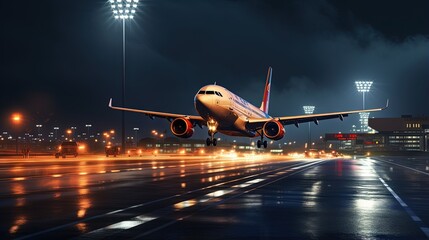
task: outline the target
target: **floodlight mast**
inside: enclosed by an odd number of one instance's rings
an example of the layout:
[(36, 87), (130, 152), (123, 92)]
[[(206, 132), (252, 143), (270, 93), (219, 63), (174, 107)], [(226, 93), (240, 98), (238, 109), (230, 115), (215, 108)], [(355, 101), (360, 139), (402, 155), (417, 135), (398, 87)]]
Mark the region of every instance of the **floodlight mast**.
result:
[[(355, 84), (358, 91), (359, 92), (361, 92), (363, 96), (363, 100), (362, 102), (363, 104), (362, 107), (364, 111), (365, 107), (365, 93), (369, 92), (371, 87), (373, 83), (372, 81), (356, 81)], [(363, 132), (367, 132), (368, 130), (368, 123), (369, 113), (359, 113), (360, 117), (361, 131)]]
[[(315, 110), (315, 106), (304, 106), (303, 105), (304, 113), (308, 115), (309, 114), (313, 114), (314, 110)], [(311, 148), (311, 126), (309, 121), (308, 123), (308, 139), (307, 148)]]
[[(131, 20), (133, 19), (137, 9), (139, 0), (109, 0), (110, 5), (115, 19), (118, 19), (122, 20), (122, 33), (123, 37), (122, 41), (123, 59), (123, 70), (122, 93), (122, 106), (125, 106), (125, 85), (126, 73), (125, 62), (126, 64), (125, 57), (125, 51), (126, 47), (125, 45), (126, 41), (125, 38), (125, 34), (126, 20)], [(122, 153), (125, 153), (125, 113), (126, 112), (122, 111), (122, 119), (121, 134), (122, 139), (121, 143), (122, 147), (121, 149)]]

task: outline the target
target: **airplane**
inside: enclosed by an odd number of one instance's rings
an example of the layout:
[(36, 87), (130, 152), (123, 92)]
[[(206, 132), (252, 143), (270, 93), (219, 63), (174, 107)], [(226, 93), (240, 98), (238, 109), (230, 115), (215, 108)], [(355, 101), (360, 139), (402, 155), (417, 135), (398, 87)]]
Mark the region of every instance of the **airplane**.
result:
[(168, 113), (113, 106), (111, 98), (108, 106), (112, 109), (140, 113), (148, 116), (153, 119), (156, 117), (167, 119), (170, 123), (170, 129), (173, 135), (182, 138), (188, 138), (193, 136), (195, 126), (203, 127), (207, 127), (209, 136), (206, 140), (206, 146), (217, 146), (217, 139), (214, 137), (217, 132), (230, 136), (253, 137), (261, 137), (257, 142), (258, 149), (262, 147), (267, 148), (267, 141), (264, 141), (264, 137), (273, 140), (281, 140), (285, 135), (284, 125), (294, 125), (298, 128), (300, 123), (313, 122), (318, 125), (320, 120), (333, 119), (338, 118), (342, 121), (350, 114), (365, 112), (371, 112), (385, 110), (388, 106), (388, 99), (385, 107), (372, 109), (314, 114), (291, 116), (272, 117), (268, 114), (272, 73), (272, 68), (269, 67), (262, 101), (260, 109), (223, 87), (215, 84), (202, 87), (197, 93), (194, 98), (194, 106), (199, 115), (192, 115)]

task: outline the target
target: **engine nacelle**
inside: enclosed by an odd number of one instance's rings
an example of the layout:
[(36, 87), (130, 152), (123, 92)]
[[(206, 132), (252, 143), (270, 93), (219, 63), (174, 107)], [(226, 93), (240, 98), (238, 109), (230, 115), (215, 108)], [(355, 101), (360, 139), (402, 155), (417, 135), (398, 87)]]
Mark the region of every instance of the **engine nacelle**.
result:
[(188, 119), (184, 118), (177, 118), (173, 120), (170, 125), (170, 129), (173, 134), (178, 137), (184, 138), (188, 138), (192, 136), (194, 132), (194, 129), (192, 124)]
[(265, 123), (263, 127), (263, 132), (266, 137), (273, 140), (279, 140), (283, 138), (285, 134), (285, 130), (283, 126), (279, 121), (273, 120)]

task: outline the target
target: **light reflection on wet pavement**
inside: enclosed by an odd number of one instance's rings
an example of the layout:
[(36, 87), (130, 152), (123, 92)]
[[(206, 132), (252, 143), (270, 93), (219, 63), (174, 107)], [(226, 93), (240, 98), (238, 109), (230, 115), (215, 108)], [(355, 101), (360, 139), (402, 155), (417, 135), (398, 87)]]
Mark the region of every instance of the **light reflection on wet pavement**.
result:
[(0, 166), (0, 235), (9, 238), (27, 239), (66, 238), (78, 237), (95, 239), (106, 238), (169, 239), (386, 239), (429, 239), (429, 169), (428, 158), (387, 157), (348, 159), (292, 159), (265, 156), (257, 158), (169, 158), (105, 160), (78, 159), (61, 162), (11, 162), (3, 161)]

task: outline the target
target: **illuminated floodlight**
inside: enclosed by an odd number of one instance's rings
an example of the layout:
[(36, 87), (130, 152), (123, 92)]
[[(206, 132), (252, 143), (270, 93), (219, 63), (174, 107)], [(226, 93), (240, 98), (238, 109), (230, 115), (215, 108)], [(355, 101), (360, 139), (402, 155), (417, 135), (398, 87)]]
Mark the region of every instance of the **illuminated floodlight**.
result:
[[(362, 109), (365, 109), (365, 93), (368, 93), (370, 90), (373, 83), (373, 81), (355, 81), (355, 84), (357, 89), (359, 93), (362, 93)], [(361, 131), (364, 132), (368, 132), (369, 129), (368, 124), (369, 113), (360, 113), (360, 120)]]
[[(308, 114), (313, 114), (314, 110), (315, 110), (315, 106), (303, 106), (303, 107), (305, 114), (310, 115)], [(311, 131), (310, 122), (308, 122), (308, 141), (305, 146), (306, 149), (310, 144), (311, 142)]]
[(355, 84), (357, 88), (358, 92), (369, 92), (370, 89), (373, 83), (372, 81), (355, 81)]
[(315, 110), (315, 106), (303, 106), (303, 107), (305, 114), (313, 114), (314, 110)]
[(365, 93), (369, 92), (371, 87), (373, 83), (372, 81), (355, 81), (356, 89), (357, 87), (358, 92), (362, 93), (363, 97), (363, 109), (365, 109)]
[[(113, 0), (109, 0), (110, 6), (111, 4), (112, 12), (113, 14), (115, 19), (124, 19), (122, 20), (129, 19), (133, 19), (136, 12), (136, 10), (138, 6), (138, 0), (133, 0), (135, 1), (129, 0), (116, 0), (118, 1)], [(135, 2), (132, 4), (130, 3)], [(127, 13), (125, 14), (122, 13)]]

